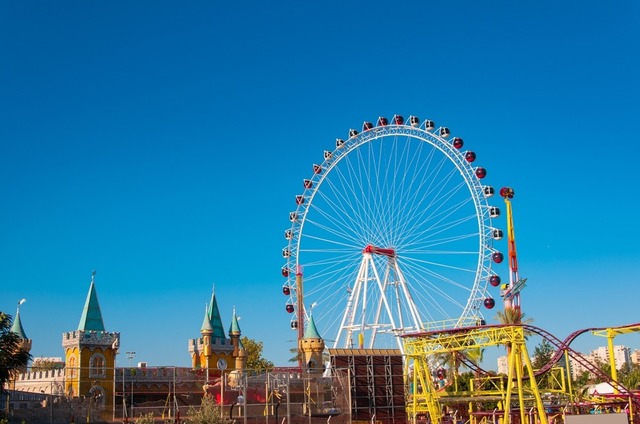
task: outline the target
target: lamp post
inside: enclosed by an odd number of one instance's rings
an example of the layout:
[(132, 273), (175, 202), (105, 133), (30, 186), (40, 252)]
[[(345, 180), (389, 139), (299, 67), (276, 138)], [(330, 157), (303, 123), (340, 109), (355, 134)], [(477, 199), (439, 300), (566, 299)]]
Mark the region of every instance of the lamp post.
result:
[[(127, 359), (129, 359), (130, 365), (130, 369), (134, 368), (133, 367), (133, 360), (136, 356), (136, 352), (134, 351), (129, 351), (125, 352)], [(131, 402), (130, 400), (131, 406), (131, 412), (129, 416), (133, 419), (133, 401), (134, 383), (133, 374), (130, 375), (132, 375), (131, 382)], [(124, 392), (123, 394), (123, 399), (124, 397)], [(124, 376), (124, 371), (123, 374)]]

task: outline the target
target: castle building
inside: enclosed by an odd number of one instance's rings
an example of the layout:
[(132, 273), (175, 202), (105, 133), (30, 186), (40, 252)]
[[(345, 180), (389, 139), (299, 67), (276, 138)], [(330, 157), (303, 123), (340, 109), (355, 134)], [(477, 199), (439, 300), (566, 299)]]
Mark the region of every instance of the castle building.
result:
[(238, 363), (237, 359), (240, 355), (240, 338), (241, 334), (234, 308), (231, 326), (229, 330), (229, 339), (225, 334), (215, 292), (213, 292), (209, 303), (206, 307), (202, 325), (200, 331), (202, 337), (189, 340), (188, 347), (192, 362), (192, 368), (195, 370), (201, 370), (205, 373), (207, 382), (210, 378), (220, 376), (221, 371), (227, 370), (234, 371), (242, 362)]
[(65, 355), (65, 395), (72, 397), (85, 396), (107, 405), (113, 404), (114, 375), (115, 359), (118, 350), (120, 339), (120, 334), (116, 332), (106, 332), (103, 321), (94, 280), (95, 276), (95, 271), (92, 276), (90, 287), (77, 330), (64, 333), (62, 339), (62, 345)]
[[(206, 307), (199, 338), (188, 340), (188, 350), (192, 361), (191, 367), (166, 367), (150, 368), (140, 365), (136, 368), (126, 367), (116, 369), (115, 365), (120, 343), (120, 333), (107, 331), (103, 319), (96, 288), (94, 271), (77, 329), (62, 334), (62, 346), (65, 358), (40, 358), (45, 365), (40, 368), (25, 369), (14, 377), (6, 387), (16, 393), (22, 393), (11, 398), (11, 410), (23, 409), (21, 401), (30, 395), (39, 402), (48, 402), (55, 398), (75, 399), (73, 403), (56, 401), (55, 413), (57, 418), (64, 416), (66, 421), (73, 420), (74, 415), (99, 417), (105, 419), (134, 417), (138, 407), (160, 402), (164, 405), (170, 395), (174, 400), (174, 412), (181, 406), (199, 403), (200, 397), (207, 393), (220, 395), (220, 377), (223, 373), (231, 379), (233, 375), (239, 383), (246, 365), (247, 353), (241, 341), (241, 332), (236, 312), (234, 308), (230, 326), (226, 334), (214, 292)], [(26, 336), (20, 316), (19, 306), (11, 329), (20, 337), (22, 349), (30, 350), (33, 342)], [(229, 402), (237, 397), (237, 393), (226, 396)]]

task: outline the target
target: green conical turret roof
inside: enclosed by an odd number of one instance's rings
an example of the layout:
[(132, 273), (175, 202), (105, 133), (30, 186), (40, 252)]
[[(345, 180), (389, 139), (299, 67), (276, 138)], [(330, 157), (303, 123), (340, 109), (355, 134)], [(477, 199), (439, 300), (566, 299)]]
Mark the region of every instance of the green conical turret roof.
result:
[(236, 312), (234, 306), (232, 320), (229, 331), (229, 335), (237, 335), (241, 334), (241, 331), (239, 326), (237, 317)]
[(207, 314), (211, 327), (213, 331), (212, 337), (217, 338), (226, 338), (225, 334), (224, 329), (221, 318), (220, 312), (217, 304), (217, 300), (215, 296), (215, 289), (212, 293), (211, 300), (208, 307)]
[(18, 335), (21, 339), (25, 340), (29, 340), (25, 333), (21, 322), (19, 308), (18, 308), (15, 319), (14, 320), (11, 329), (12, 332)]
[(321, 336), (320, 336), (316, 326), (312, 315), (311, 315), (307, 324), (304, 335), (303, 339), (321, 339)]
[(205, 313), (202, 326), (201, 329), (201, 333), (212, 333), (213, 335), (214, 330), (211, 323), (208, 312), (210, 308), (206, 307), (205, 309)]
[(78, 330), (85, 331), (105, 331), (104, 325), (99, 304), (94, 280), (95, 272), (93, 272), (89, 292), (87, 296), (78, 328)]

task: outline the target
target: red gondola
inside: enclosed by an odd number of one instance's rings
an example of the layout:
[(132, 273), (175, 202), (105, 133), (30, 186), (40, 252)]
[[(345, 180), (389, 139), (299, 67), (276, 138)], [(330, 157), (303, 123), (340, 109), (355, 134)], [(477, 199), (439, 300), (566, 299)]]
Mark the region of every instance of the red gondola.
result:
[(459, 137), (454, 137), (452, 141), (453, 146), (457, 149), (461, 149), (463, 147), (464, 143), (463, 139)]
[(509, 187), (502, 187), (500, 190), (500, 195), (504, 198), (508, 198), (510, 199), (514, 197), (514, 189)]

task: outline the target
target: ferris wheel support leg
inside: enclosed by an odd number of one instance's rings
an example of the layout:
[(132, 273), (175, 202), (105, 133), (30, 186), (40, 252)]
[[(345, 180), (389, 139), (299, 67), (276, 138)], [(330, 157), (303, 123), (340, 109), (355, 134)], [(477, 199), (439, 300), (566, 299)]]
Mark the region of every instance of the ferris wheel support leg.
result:
[[(392, 313), (386, 294), (386, 290), (388, 286), (388, 269), (387, 269), (385, 281), (381, 282), (375, 263), (371, 260), (371, 267), (378, 289), (380, 292), (380, 298), (375, 318), (370, 345), (373, 349), (375, 339), (380, 323), (380, 316), (383, 304), (389, 317), (389, 323), (392, 329), (398, 328)], [(403, 353), (403, 347), (401, 339), (396, 339), (399, 348)]]
[(394, 260), (393, 265), (399, 282), (407, 303), (412, 316), (414, 326), (415, 330), (419, 330), (423, 329), (423, 324), (420, 315), (413, 299), (409, 291), (403, 274), (396, 260)]
[(344, 314), (334, 343), (334, 347), (339, 347), (340, 342), (343, 331), (344, 331), (346, 327), (345, 348), (353, 348), (353, 328), (355, 320), (355, 312), (357, 309), (362, 289), (362, 283), (366, 277), (366, 257), (361, 264), (356, 279), (354, 286), (349, 296)]

